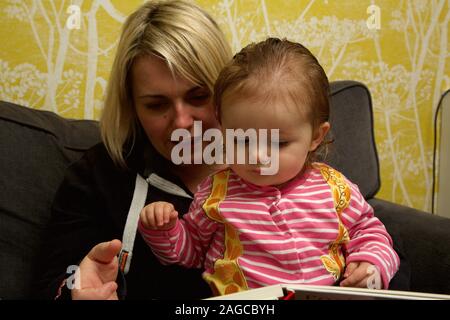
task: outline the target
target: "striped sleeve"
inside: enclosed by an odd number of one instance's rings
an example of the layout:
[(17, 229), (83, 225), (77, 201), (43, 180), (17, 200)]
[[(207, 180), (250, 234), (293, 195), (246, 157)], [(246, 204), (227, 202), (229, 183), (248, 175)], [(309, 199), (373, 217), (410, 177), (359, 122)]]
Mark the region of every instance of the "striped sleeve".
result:
[(375, 265), (379, 270), (382, 278), (383, 288), (387, 289), (390, 281), (398, 270), (400, 261), (398, 256), (394, 249), (392, 240), (385, 227), (379, 219), (374, 216), (373, 208), (367, 203), (356, 185), (347, 181), (351, 187), (351, 200), (350, 204), (343, 212), (341, 218), (343, 223), (349, 232), (350, 240), (346, 247), (346, 263), (365, 261)]
[(212, 179), (209, 177), (200, 184), (192, 202), (188, 212), (180, 219), (178, 219), (176, 224), (171, 230), (148, 230), (143, 228), (139, 221), (139, 229), (145, 241), (162, 264), (177, 264), (185, 266), (189, 268), (202, 268), (210, 241), (217, 227), (217, 223), (207, 218), (202, 208), (204, 202), (210, 194), (212, 183)]

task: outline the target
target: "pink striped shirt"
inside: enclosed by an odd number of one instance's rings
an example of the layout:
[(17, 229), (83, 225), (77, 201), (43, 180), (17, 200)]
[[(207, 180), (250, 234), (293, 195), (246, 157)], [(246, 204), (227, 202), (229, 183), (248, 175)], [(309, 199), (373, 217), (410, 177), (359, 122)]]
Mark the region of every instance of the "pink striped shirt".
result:
[[(317, 166), (306, 170), (302, 176), (291, 181), (280, 189), (271, 186), (261, 187), (246, 182), (230, 170), (226, 184), (226, 195), (218, 204), (218, 209), (225, 222), (237, 232), (242, 251), (236, 261), (246, 281), (246, 288), (255, 288), (278, 283), (301, 284), (332, 285), (342, 276), (342, 272), (332, 273), (322, 257), (331, 255), (330, 249), (338, 237), (340, 223), (348, 235), (347, 241), (338, 244), (338, 249), (347, 264), (354, 261), (365, 261), (377, 266), (381, 274), (384, 288), (388, 287), (389, 282), (399, 267), (399, 259), (392, 247), (392, 240), (384, 226), (373, 214), (373, 209), (364, 199), (357, 186), (344, 178), (351, 193), (347, 207), (338, 216), (331, 187)], [(204, 276), (213, 274), (216, 262), (220, 259), (224, 259), (225, 243), (224, 223), (217, 222), (206, 215), (203, 206), (212, 192), (213, 178), (212, 175), (200, 185), (188, 213), (169, 231), (145, 230), (139, 223), (140, 231), (144, 239), (163, 264), (177, 263), (188, 267), (205, 268)]]

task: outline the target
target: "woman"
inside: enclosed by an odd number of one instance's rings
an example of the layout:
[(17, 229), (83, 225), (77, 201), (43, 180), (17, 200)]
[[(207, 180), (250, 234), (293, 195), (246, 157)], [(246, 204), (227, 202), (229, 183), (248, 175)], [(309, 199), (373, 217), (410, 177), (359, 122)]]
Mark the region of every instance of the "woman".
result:
[[(37, 275), (37, 295), (41, 298), (65, 297), (75, 299), (117, 299), (117, 293), (131, 299), (202, 298), (211, 295), (208, 287), (203, 283), (199, 270), (161, 266), (138, 234), (133, 242), (132, 264), (128, 255), (125, 280), (119, 275), (119, 291), (116, 281), (118, 262), (116, 257), (121, 247), (121, 241), (111, 239), (122, 239), (129, 209), (134, 195), (137, 173), (146, 178), (150, 175), (181, 190), (169, 192), (157, 184), (149, 185), (145, 204), (160, 200), (173, 202), (179, 212), (187, 212), (192, 195), (200, 181), (219, 168), (202, 164), (175, 166), (171, 161), (171, 152), (176, 142), (171, 141), (171, 133), (177, 129), (186, 129), (192, 133), (194, 121), (201, 121), (204, 130), (218, 126), (211, 99), (213, 84), (221, 69), (231, 58), (231, 51), (222, 32), (208, 14), (194, 4), (180, 1), (146, 3), (130, 16), (125, 22), (113, 65), (100, 125), (103, 142), (89, 150), (79, 161), (71, 165), (55, 197), (48, 235), (43, 246), (43, 263)], [(79, 266), (78, 272), (74, 278), (73, 266)]]

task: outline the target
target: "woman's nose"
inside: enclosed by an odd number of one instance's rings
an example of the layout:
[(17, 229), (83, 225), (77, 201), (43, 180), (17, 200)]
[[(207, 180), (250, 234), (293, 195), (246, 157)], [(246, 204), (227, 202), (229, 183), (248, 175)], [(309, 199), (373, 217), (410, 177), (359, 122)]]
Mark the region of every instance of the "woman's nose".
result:
[(174, 117), (173, 121), (174, 123), (174, 127), (178, 129), (178, 128), (189, 129), (193, 124), (193, 120), (194, 122), (193, 116), (191, 112), (191, 108), (186, 103), (182, 102), (178, 102), (175, 104), (174, 113)]

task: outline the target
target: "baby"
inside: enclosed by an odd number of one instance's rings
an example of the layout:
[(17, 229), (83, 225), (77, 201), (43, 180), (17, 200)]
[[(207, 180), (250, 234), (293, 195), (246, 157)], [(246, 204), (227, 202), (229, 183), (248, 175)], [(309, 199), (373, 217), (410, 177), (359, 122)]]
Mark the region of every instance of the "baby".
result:
[[(214, 99), (223, 132), (228, 129), (257, 130), (276, 130), (277, 135), (272, 135), (264, 149), (260, 140), (257, 148), (246, 139), (233, 139), (237, 151), (244, 147), (245, 163), (237, 162), (235, 153), (228, 169), (215, 173), (200, 184), (188, 213), (181, 219), (172, 204), (164, 202), (151, 203), (142, 209), (139, 226), (142, 236), (163, 264), (177, 263), (189, 267), (204, 268), (203, 277), (210, 285), (216, 296), (279, 283), (352, 286), (367, 287), (373, 276), (380, 276), (382, 287), (386, 288), (399, 267), (399, 258), (392, 246), (392, 239), (356, 186), (336, 170), (315, 160), (317, 153), (326, 143), (324, 139), (329, 129), (329, 82), (323, 69), (311, 52), (300, 44), (273, 38), (247, 46), (222, 70), (215, 85)], [(277, 173), (263, 174), (269, 164), (266, 152), (277, 162)], [(255, 163), (249, 160), (256, 157)]]

